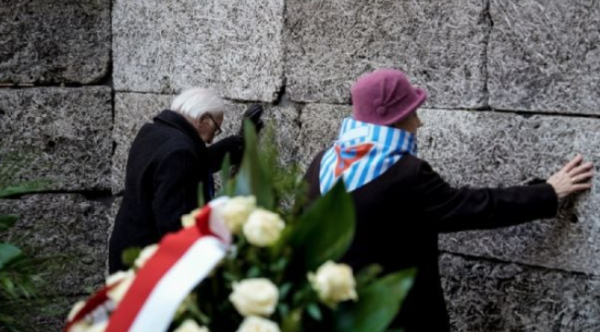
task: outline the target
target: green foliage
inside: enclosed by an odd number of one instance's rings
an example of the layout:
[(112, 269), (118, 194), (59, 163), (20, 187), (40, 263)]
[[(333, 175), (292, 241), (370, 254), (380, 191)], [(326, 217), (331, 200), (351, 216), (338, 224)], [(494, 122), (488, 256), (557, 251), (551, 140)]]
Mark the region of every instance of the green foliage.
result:
[(291, 244), (304, 262), (305, 268), (310, 271), (314, 270), (327, 261), (340, 259), (351, 244), (355, 230), (355, 213), (352, 199), (345, 189), (343, 181), (339, 181), (327, 194), (313, 204), (306, 213), (301, 216), (298, 223), (291, 236)]
[(140, 254), (142, 250), (142, 248), (138, 247), (133, 247), (127, 249), (122, 252), (121, 258), (124, 265), (129, 267), (133, 267), (136, 259)]
[(272, 184), (272, 178), (263, 159), (259, 157), (257, 143), (256, 133), (254, 127), (250, 121), (244, 122), (245, 146), (243, 161), (233, 186), (235, 195), (245, 196), (250, 195), (254, 195), (257, 200), (257, 204), (263, 208), (272, 210), (275, 205), (275, 199)]
[(412, 269), (408, 269), (388, 275), (359, 290), (359, 301), (348, 305), (340, 309), (336, 314), (336, 321), (334, 332), (384, 332), (395, 317), (400, 309), (402, 304), (413, 284), (414, 278), (416, 274), (416, 270)]
[[(32, 298), (36, 295), (35, 278), (36, 270), (40, 266), (38, 262), (25, 256), (20, 248), (8, 243), (0, 242), (0, 302), (19, 301)], [(25, 166), (35, 159), (31, 157), (23, 157), (16, 154), (2, 154), (0, 161), (0, 198), (9, 198), (20, 195), (32, 193), (44, 190), (48, 187), (49, 182), (44, 180), (19, 181), (20, 175)], [(0, 329), (4, 328), (10, 331), (18, 331), (16, 319), (3, 311), (5, 307), (0, 306)], [(19, 220), (17, 215), (0, 215), (0, 232), (6, 232)]]

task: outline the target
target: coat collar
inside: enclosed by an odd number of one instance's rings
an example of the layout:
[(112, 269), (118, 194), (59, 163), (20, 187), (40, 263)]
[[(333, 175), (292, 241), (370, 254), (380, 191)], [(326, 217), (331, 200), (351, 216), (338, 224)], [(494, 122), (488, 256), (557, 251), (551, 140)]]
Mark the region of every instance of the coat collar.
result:
[(186, 118), (179, 114), (173, 111), (169, 110), (164, 110), (154, 118), (154, 121), (162, 123), (177, 129), (182, 132), (191, 139), (199, 153), (203, 154), (206, 153), (207, 149), (205, 142), (201, 139), (194, 127), (188, 122)]

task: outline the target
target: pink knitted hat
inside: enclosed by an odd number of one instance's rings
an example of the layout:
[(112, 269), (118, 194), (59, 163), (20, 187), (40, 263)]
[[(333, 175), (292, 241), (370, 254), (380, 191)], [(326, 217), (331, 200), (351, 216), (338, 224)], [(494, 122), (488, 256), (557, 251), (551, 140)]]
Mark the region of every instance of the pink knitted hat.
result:
[(391, 125), (400, 121), (415, 111), (423, 104), (427, 97), (426, 92), (422, 89), (413, 87), (405, 75), (401, 71), (393, 69), (382, 69), (361, 76), (353, 85), (351, 89), (351, 93), (353, 105), (353, 116), (355, 120), (380, 125)]

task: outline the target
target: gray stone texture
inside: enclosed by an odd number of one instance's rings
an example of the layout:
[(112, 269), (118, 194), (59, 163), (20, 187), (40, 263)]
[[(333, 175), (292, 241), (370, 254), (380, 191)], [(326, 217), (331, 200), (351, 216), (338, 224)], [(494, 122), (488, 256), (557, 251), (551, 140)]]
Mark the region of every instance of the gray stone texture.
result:
[(398, 1), (382, 0), (372, 1), (352, 0), (334, 1), (306, 0), (291, 0), (286, 2), (286, 31), (285, 35), (287, 91), (295, 102), (348, 103), (350, 99), (350, 86), (362, 74), (377, 68), (388, 67), (405, 70), (413, 82), (426, 88), (430, 96), (428, 105), (437, 107), (460, 108), (482, 107), (486, 101), (485, 86), (485, 53), (487, 37), (490, 27), (485, 14), (485, 0), (450, 0)]
[[(81, 296), (77, 297), (58, 297), (34, 299), (30, 299), (26, 301), (12, 302), (7, 303), (5, 307), (3, 302), (2, 313), (7, 314), (12, 317), (18, 317), (17, 325), (18, 331), (35, 332), (60, 332), (64, 328), (66, 319), (70, 310), (75, 303), (80, 300), (85, 300), (88, 296)], [(0, 331), (8, 332), (8, 330), (0, 329)]]
[(281, 33), (283, 26), (283, 0), (253, 1), (226, 0), (202, 2), (187, 0), (182, 1), (136, 0), (116, 0), (113, 4), (113, 21), (114, 86), (117, 91), (137, 92), (174, 93), (193, 86), (203, 86), (216, 88), (228, 99), (274, 101), (283, 83), (283, 50)]
[(600, 278), (549, 270), (533, 268), (519, 265), (466, 259), (450, 254), (443, 254), (440, 260), (442, 282), (451, 319), (452, 331), (487, 332), (521, 331), (534, 332), (560, 331), (565, 332), (596, 331), (600, 330)]
[(51, 181), (50, 189), (59, 190), (100, 190), (109, 188), (110, 158), (112, 151), (111, 133), (112, 121), (112, 100), (110, 87), (86, 87), (84, 88), (37, 88), (12, 90), (8, 89), (0, 90), (0, 144), (3, 153), (14, 152), (33, 159), (24, 168), (22, 174), (23, 179), (38, 179), (43, 178)]
[[(121, 206), (122, 201), (123, 201), (122, 197), (116, 197), (111, 204), (107, 214), (108, 226), (106, 232), (106, 244), (110, 243), (110, 238), (112, 234), (115, 220)], [(107, 278), (109, 274), (109, 258), (107, 254), (104, 258), (105, 258), (105, 267), (104, 274)]]
[(302, 130), (299, 137), (298, 159), (301, 166), (305, 169), (309, 166), (315, 156), (322, 150), (330, 146), (337, 137), (341, 126), (341, 121), (346, 117), (351, 116), (352, 110), (350, 106), (322, 104), (309, 104), (304, 107), (301, 112), (300, 121)]
[[(296, 157), (298, 146), (298, 137), (300, 133), (299, 120), (299, 112), (295, 106), (283, 106), (263, 105), (264, 108), (263, 121), (266, 125), (271, 125), (275, 131), (274, 136), (280, 156), (281, 163), (293, 163), (297, 161)], [(228, 102), (227, 105), (222, 137), (237, 134), (242, 124), (243, 119), (243, 115), (249, 104), (245, 104)]]
[(120, 193), (124, 188), (125, 170), (130, 147), (137, 133), (144, 123), (151, 122), (153, 117), (159, 114), (161, 110), (168, 109), (171, 102), (171, 96), (167, 95), (128, 93), (116, 93), (114, 111), (115, 115), (113, 132), (112, 136), (115, 143), (115, 150), (113, 156), (111, 178), (111, 186), (114, 193)]
[(109, 70), (111, 30), (110, 23), (110, 0), (66, 0), (58, 1), (36, 0), (1, 0), (0, 5), (0, 34), (3, 38), (0, 42), (0, 83), (71, 83), (92, 84), (105, 77)]
[[(113, 192), (118, 193), (124, 189), (125, 168), (130, 147), (137, 133), (143, 124), (148, 122), (163, 109), (169, 109), (171, 97), (167, 95), (128, 93), (117, 93), (115, 99), (115, 125), (113, 135), (116, 145), (115, 153), (113, 158), (112, 181)], [(276, 142), (280, 152), (281, 162), (294, 162), (298, 143), (297, 138), (299, 134), (298, 112), (294, 106), (281, 107), (273, 106), (265, 106), (264, 122), (268, 123), (271, 119), (276, 131)], [(225, 118), (222, 128), (223, 132), (217, 139), (238, 133), (247, 104), (226, 101)]]
[(600, 6), (596, 1), (580, 0), (565, 1), (557, 0), (533, 0), (519, 1), (491, 0), (490, 13), (494, 24), (489, 45), (488, 57), (490, 104), (493, 108), (530, 111), (591, 114), (600, 115), (598, 104), (600, 97), (600, 47)]
[[(420, 156), (429, 162), (447, 181), (456, 186), (491, 187), (523, 184), (535, 178), (547, 178), (579, 152), (596, 165), (600, 164), (600, 156), (596, 153), (600, 143), (600, 120), (594, 119), (547, 116), (534, 116), (526, 118), (521, 116), (489, 112), (445, 111), (424, 110), (420, 113), (425, 125), (419, 133)], [(448, 251), (554, 268), (600, 275), (600, 212), (598, 204), (600, 200), (600, 179), (596, 176), (592, 191), (563, 202), (558, 218), (540, 221), (498, 230), (463, 232), (445, 235), (441, 239), (441, 247)]]
[(107, 253), (106, 231), (109, 225), (107, 216), (108, 208), (100, 203), (86, 200), (83, 196), (75, 194), (46, 194), (26, 196), (20, 199), (10, 199), (0, 200), (0, 214), (16, 214), (20, 216), (16, 226), (3, 236), (3, 240), (20, 246), (28, 256), (41, 260), (37, 271), (42, 281), (40, 293), (45, 296), (61, 296), (86, 294), (103, 282), (104, 278), (103, 270)]

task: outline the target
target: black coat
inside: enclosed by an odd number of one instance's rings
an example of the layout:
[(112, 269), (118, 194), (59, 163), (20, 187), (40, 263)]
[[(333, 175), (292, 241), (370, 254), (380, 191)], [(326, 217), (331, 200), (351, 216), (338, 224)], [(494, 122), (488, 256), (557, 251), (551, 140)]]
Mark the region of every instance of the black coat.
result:
[[(387, 272), (415, 266), (418, 270), (415, 283), (405, 302), (402, 310), (394, 325), (405, 327), (405, 332), (449, 332), (449, 322), (442, 290), (438, 265), (438, 233), (479, 229), (488, 229), (514, 225), (540, 218), (553, 217), (557, 211), (557, 197), (552, 187), (545, 183), (501, 189), (453, 189), (424, 161), (407, 154), (377, 179), (352, 192), (357, 214), (357, 225), (355, 239), (343, 260), (356, 269), (375, 263), (382, 265)], [(307, 171), (306, 178), (309, 183), (309, 200), (313, 201), (320, 196), (319, 181), (319, 170), (323, 151), (315, 159)]]
[(126, 168), (125, 190), (122, 203), (116, 219), (109, 246), (109, 269), (111, 273), (124, 269), (121, 259), (122, 250), (132, 247), (143, 247), (158, 242), (164, 234), (179, 230), (181, 226), (180, 217), (198, 207), (198, 185), (202, 184), (204, 198), (208, 201), (213, 195), (212, 173), (218, 171), (226, 154), (230, 152), (232, 163), (239, 163), (243, 152), (243, 139), (238, 136), (227, 137), (207, 148), (192, 125), (180, 114), (167, 110), (160, 113), (151, 124), (145, 124), (138, 133), (131, 147)]

